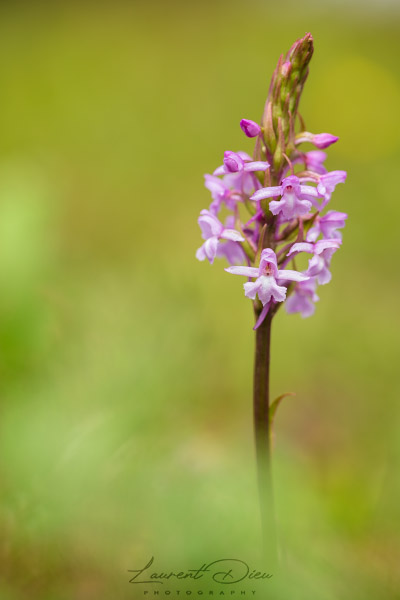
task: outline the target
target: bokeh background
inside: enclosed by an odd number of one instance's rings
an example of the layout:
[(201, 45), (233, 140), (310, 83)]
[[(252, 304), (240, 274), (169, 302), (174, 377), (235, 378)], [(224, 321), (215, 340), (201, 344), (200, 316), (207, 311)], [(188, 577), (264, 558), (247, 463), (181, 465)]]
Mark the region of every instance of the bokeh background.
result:
[(153, 555), (159, 568), (185, 569), (231, 555), (259, 568), (259, 526), (252, 432), (251, 397), (253, 341), (251, 303), (243, 297), (242, 282), (224, 273), (222, 264), (206, 265), (193, 258), (200, 241), (197, 216), (210, 200), (202, 178), (220, 164), (224, 150), (253, 150), (238, 126), (241, 118), (259, 119), (277, 57), (308, 30), (314, 34), (315, 54), (300, 108), (310, 131), (339, 134), (340, 142), (330, 149), (328, 167), (348, 170), (348, 183), (337, 187), (332, 207), (349, 213), (343, 247), (333, 260), (333, 282), (321, 289), (315, 317), (306, 320), (280, 312), (273, 326), (272, 393), (297, 392), (283, 403), (276, 418), (274, 479), (283, 562), (272, 582), (256, 587), (258, 597), (317, 600), (396, 599), (400, 593), (400, 470), (398, 225), (400, 214), (397, 171), (400, 152), (399, 5), (390, 2), (280, 3), (230, 0), (210, 2), (1, 3), (0, 14), (0, 570), (1, 600), (81, 600), (143, 597), (143, 592), (129, 584), (128, 569), (142, 568)]

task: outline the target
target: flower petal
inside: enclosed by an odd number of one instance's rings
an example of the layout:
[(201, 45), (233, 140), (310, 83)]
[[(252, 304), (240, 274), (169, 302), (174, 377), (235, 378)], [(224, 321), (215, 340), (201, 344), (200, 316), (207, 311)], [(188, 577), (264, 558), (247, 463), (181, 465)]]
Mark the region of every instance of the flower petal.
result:
[(278, 270), (278, 279), (284, 281), (284, 280), (295, 281), (299, 282), (308, 280), (310, 278), (309, 276), (294, 270), (291, 270), (288, 269), (284, 270)]
[(268, 162), (258, 161), (254, 161), (250, 162), (244, 164), (244, 170), (248, 172), (257, 171), (266, 171), (270, 166)]
[(213, 172), (213, 176), (220, 176), (229, 173), (229, 172), (225, 167), (223, 164), (222, 166), (220, 166)]
[(341, 244), (341, 240), (339, 239), (328, 239), (326, 240), (320, 240), (315, 243), (314, 248), (314, 253), (316, 254), (320, 254), (325, 251), (325, 250), (334, 248), (335, 250), (339, 248)]
[(312, 316), (315, 311), (315, 306), (311, 298), (305, 295), (299, 294), (298, 295), (295, 291), (287, 300), (285, 304), (286, 312), (290, 314), (299, 312), (303, 318), (308, 318), (306, 317)]
[(325, 263), (323, 267), (321, 270), (318, 274), (317, 276), (317, 280), (320, 285), (324, 285), (330, 282), (332, 278), (332, 275), (327, 265)]
[(236, 154), (244, 161), (252, 161), (252, 158), (246, 152), (242, 151), (238, 151)]
[(206, 258), (206, 256), (204, 248), (204, 243), (196, 252), (196, 258), (200, 261), (204, 261)]
[(259, 277), (256, 283), (259, 283), (258, 296), (264, 306), (272, 297), (275, 301), (280, 302), (284, 301), (286, 297), (286, 287), (280, 286), (277, 283), (274, 277), (272, 275), (268, 276), (263, 276)]
[(220, 236), (220, 238), (233, 241), (236, 242), (241, 242), (245, 241), (245, 239), (240, 233), (233, 229), (225, 229)]
[(288, 253), (288, 256), (296, 252), (301, 252), (314, 253), (314, 244), (306, 242), (300, 242), (293, 244), (293, 245)]
[(220, 196), (222, 196), (227, 192), (226, 188), (221, 181), (221, 180), (216, 177), (212, 175), (207, 174), (204, 176), (205, 180), (205, 186), (212, 194), (216, 194)]
[(248, 282), (244, 284), (245, 294), (245, 296), (249, 298), (254, 300), (256, 297), (258, 291), (258, 287), (259, 287), (257, 282)]
[(307, 275), (311, 277), (317, 276), (323, 269), (325, 266), (325, 262), (323, 258), (318, 255), (314, 255), (310, 258), (307, 271)]
[(269, 203), (269, 208), (272, 214), (275, 215), (279, 214), (283, 209), (285, 206), (285, 200), (281, 199), (282, 200), (276, 201), (274, 200)]
[(242, 266), (231, 266), (224, 269), (229, 273), (240, 275), (253, 278), (257, 278), (259, 274), (259, 269), (254, 267)]
[(218, 245), (218, 241), (217, 237), (212, 237), (208, 239), (207, 239), (203, 245), (206, 256), (212, 265), (215, 258), (217, 250)]
[(245, 254), (242, 248), (238, 243), (234, 242), (228, 240), (224, 243), (219, 244), (217, 250), (217, 257), (220, 258), (224, 257), (230, 265), (242, 265), (245, 261)]
[(198, 223), (201, 229), (204, 240), (205, 239), (215, 236), (219, 236), (223, 230), (223, 225), (214, 214), (209, 211), (204, 209), (202, 210), (198, 219)]
[(276, 277), (278, 271), (277, 262), (277, 258), (275, 252), (270, 248), (265, 248), (261, 253), (260, 259), (259, 270), (260, 274), (263, 273), (266, 267), (269, 266), (272, 270), (274, 277)]
[(347, 213), (331, 210), (326, 213), (321, 219), (323, 222), (329, 222), (333, 221), (334, 222), (346, 220), (348, 218), (348, 214)]
[(274, 186), (272, 187), (266, 187), (256, 191), (250, 198), (250, 200), (259, 200), (267, 198), (276, 197), (280, 196), (282, 192), (282, 186)]
[(302, 196), (310, 196), (316, 198), (318, 198), (319, 194), (317, 188), (310, 186), (300, 185), (300, 192)]

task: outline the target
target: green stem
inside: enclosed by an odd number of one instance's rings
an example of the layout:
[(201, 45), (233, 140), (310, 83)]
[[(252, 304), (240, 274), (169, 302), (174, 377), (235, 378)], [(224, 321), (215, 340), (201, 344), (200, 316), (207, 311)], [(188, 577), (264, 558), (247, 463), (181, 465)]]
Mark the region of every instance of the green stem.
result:
[[(269, 569), (277, 565), (277, 545), (272, 484), (271, 461), (271, 434), (269, 408), (270, 404), (269, 392), (270, 382), (270, 353), (271, 325), (273, 314), (269, 313), (256, 331), (255, 359), (254, 372), (254, 393), (253, 397), (254, 405), (254, 426), (258, 481), (264, 554), (266, 565)], [(255, 310), (257, 319), (260, 312), (258, 306)]]

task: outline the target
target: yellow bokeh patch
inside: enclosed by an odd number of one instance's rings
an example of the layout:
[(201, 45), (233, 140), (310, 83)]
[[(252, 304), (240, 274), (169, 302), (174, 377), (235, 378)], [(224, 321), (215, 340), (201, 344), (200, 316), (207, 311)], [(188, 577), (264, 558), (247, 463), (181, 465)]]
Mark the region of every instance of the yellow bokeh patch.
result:
[(367, 163), (391, 155), (400, 143), (400, 123), (398, 117), (400, 101), (400, 83), (389, 69), (382, 65), (358, 56), (341, 57), (330, 65), (326, 65), (324, 72), (311, 78), (314, 86), (313, 95), (313, 130), (319, 127), (341, 137), (337, 150), (339, 153)]

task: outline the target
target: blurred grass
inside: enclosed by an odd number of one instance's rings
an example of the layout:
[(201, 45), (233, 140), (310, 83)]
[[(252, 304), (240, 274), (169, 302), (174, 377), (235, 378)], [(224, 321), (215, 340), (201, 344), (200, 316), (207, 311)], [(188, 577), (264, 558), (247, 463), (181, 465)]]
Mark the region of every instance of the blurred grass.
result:
[(182, 568), (229, 554), (258, 563), (259, 539), (250, 406), (253, 343), (251, 309), (239, 283), (216, 266), (196, 263), (194, 253), (200, 242), (196, 215), (210, 201), (201, 176), (220, 164), (223, 150), (252, 149), (237, 126), (241, 117), (259, 118), (277, 56), (308, 29), (314, 34), (316, 50), (301, 109), (310, 131), (329, 131), (342, 137), (330, 153), (329, 167), (348, 170), (348, 182), (334, 194), (334, 208), (350, 213), (342, 250), (334, 259), (332, 284), (321, 289), (316, 315), (310, 320), (279, 314), (273, 332), (273, 393), (298, 392), (281, 406), (276, 422), (275, 457), (276, 493), (284, 559), (282, 570), (267, 589), (277, 598), (364, 599), (398, 598), (400, 545), (392, 526), (399, 519), (399, 384), (397, 374), (398, 338), (397, 222), (400, 216), (395, 176), (399, 155), (399, 69), (396, 53), (399, 31), (399, 15), (359, 16), (348, 7), (335, 14), (293, 8), (282, 17), (275, 5), (223, 3), (213, 4), (92, 4), (2, 6), (0, 24), (1, 65), (0, 156), (0, 383), (1, 569), (0, 597), (5, 600), (134, 597), (126, 572), (155, 555), (159, 564)]

